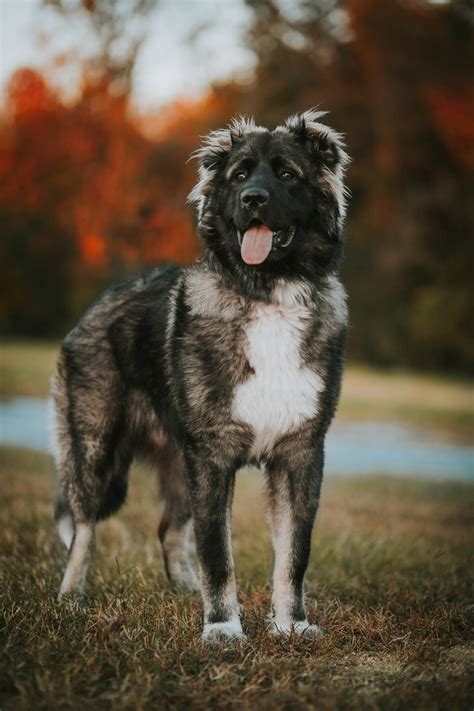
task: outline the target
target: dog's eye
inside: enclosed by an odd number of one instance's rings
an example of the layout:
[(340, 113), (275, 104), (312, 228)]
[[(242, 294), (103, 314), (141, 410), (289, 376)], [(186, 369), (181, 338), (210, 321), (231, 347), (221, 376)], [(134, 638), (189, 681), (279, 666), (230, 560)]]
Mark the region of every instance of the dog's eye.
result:
[(248, 174), (246, 171), (240, 170), (234, 174), (234, 178), (238, 181), (241, 182), (245, 180), (248, 176)]
[(285, 180), (289, 180), (293, 178), (294, 177), (293, 173), (287, 170), (286, 170), (280, 173), (280, 179)]

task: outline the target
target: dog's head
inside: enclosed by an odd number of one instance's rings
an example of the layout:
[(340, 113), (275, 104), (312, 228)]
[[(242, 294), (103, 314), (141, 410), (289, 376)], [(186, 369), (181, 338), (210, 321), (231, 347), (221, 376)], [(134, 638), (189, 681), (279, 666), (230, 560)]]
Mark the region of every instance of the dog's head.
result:
[(198, 205), (198, 225), (202, 238), (224, 267), (243, 272), (249, 277), (252, 271), (262, 277), (300, 276), (311, 277), (329, 273), (337, 267), (342, 251), (341, 229), (345, 211), (345, 193), (343, 175), (348, 158), (340, 135), (318, 121), (324, 113), (312, 110), (292, 117), (272, 131), (255, 125), (252, 120), (236, 119), (226, 129), (211, 132), (194, 155), (199, 159), (199, 181), (190, 195), (190, 200)]

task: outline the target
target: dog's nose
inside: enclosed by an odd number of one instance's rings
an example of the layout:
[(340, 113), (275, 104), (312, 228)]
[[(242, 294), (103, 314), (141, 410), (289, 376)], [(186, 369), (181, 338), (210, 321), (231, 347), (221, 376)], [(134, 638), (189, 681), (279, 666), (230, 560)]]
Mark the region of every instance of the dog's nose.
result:
[(241, 202), (244, 207), (249, 208), (253, 208), (260, 207), (264, 205), (268, 202), (269, 196), (269, 192), (262, 188), (248, 188), (243, 190), (241, 194)]

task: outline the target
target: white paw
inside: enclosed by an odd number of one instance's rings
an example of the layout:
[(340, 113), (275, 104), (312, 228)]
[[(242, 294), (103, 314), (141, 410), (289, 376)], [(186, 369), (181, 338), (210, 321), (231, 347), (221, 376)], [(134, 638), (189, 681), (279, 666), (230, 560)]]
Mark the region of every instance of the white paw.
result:
[(74, 584), (69, 580), (63, 579), (57, 597), (57, 601), (60, 602), (66, 600), (82, 600), (85, 596), (84, 588), (85, 588), (84, 583)]
[(315, 638), (324, 636), (323, 631), (317, 625), (311, 624), (306, 620), (294, 622), (279, 622), (273, 618), (270, 621), (270, 632), (275, 635), (289, 636), (293, 634), (310, 638)]
[(58, 594), (56, 599), (59, 604), (64, 605), (70, 604), (81, 607), (85, 605), (87, 600), (87, 597), (83, 590), (75, 589), (68, 591), (60, 591)]
[(214, 623), (208, 623), (204, 625), (202, 636), (203, 641), (210, 642), (214, 642), (236, 640), (245, 640), (246, 638), (241, 627), (240, 620), (236, 619), (228, 622)]

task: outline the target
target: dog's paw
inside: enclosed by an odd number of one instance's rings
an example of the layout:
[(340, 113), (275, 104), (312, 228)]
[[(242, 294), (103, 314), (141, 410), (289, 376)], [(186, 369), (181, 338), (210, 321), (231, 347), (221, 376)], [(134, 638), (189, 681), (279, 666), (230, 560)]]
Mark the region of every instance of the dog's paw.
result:
[(314, 624), (310, 624), (307, 620), (298, 621), (290, 623), (280, 623), (274, 619), (270, 619), (270, 632), (275, 635), (290, 636), (294, 634), (308, 638), (318, 638), (324, 636), (323, 630), (318, 626)]
[(76, 590), (64, 591), (60, 591), (56, 598), (57, 603), (64, 607), (81, 608), (85, 607), (88, 602), (88, 597), (83, 590)]
[(308, 623), (308, 621), (304, 621), (295, 623), (292, 631), (299, 636), (303, 636), (307, 638), (320, 638), (324, 636), (324, 632), (321, 627), (317, 625)]
[(202, 640), (209, 643), (235, 641), (243, 641), (247, 638), (243, 632), (239, 619), (227, 622), (215, 623), (208, 623), (204, 625), (202, 636)]

